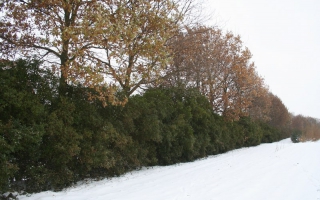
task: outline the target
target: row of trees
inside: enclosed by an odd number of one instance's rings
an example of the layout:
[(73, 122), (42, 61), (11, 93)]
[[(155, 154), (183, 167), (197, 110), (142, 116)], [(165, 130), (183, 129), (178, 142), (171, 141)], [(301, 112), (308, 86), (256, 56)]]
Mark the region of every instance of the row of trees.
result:
[(294, 135), (293, 141), (307, 140), (319, 138), (319, 122), (310, 118), (306, 119), (292, 116), (279, 98), (270, 92), (256, 71), (249, 48), (244, 47), (240, 37), (215, 27), (186, 23), (192, 14), (195, 4), (194, 0), (95, 0), (91, 1), (81, 0), (3, 0), (0, 4), (1, 8), (0, 29), (0, 74), (1, 78), (0, 99), (0, 190), (17, 189), (32, 191), (51, 189), (60, 189), (85, 178), (114, 176), (143, 166), (164, 165), (188, 161), (242, 147), (256, 145), (262, 142), (271, 142)]
[(173, 44), (175, 55), (171, 71), (177, 71), (177, 73), (173, 73), (168, 81), (170, 85), (175, 85), (184, 84), (192, 87), (196, 87), (201, 93), (207, 97), (211, 104), (213, 109), (216, 113), (220, 114), (231, 120), (236, 120), (243, 116), (248, 115), (249, 109), (254, 99), (260, 97), (262, 92), (265, 92), (265, 87), (262, 80), (255, 70), (254, 63), (250, 62), (252, 56), (248, 48), (243, 47), (240, 37), (234, 35), (230, 32), (224, 33), (221, 29), (202, 26), (197, 26), (186, 30), (186, 32), (182, 32)]
[(172, 43), (172, 47), (174, 54), (172, 63), (167, 69), (166, 76), (162, 84), (177, 87), (184, 85), (195, 88), (203, 95), (206, 96), (214, 112), (222, 116), (227, 120), (236, 121), (243, 117), (249, 116), (252, 120), (259, 122), (268, 123), (269, 125), (282, 131), (285, 137), (289, 137), (294, 132), (300, 132), (298, 141), (314, 140), (319, 139), (319, 120), (310, 117), (294, 116), (290, 113), (279, 97), (271, 93), (261, 77), (256, 72), (254, 63), (250, 61), (252, 57), (251, 53), (248, 48), (242, 46), (241, 38), (229, 32), (224, 32), (218, 28), (209, 27), (198, 25), (191, 28), (187, 28), (178, 35)]
[(119, 0), (115, 1), (101, 0), (94, 1), (74, 0), (35, 1), (5, 0), (1, 5), (2, 16), (0, 22), (0, 55), (2, 59), (13, 60), (23, 57), (31, 57), (36, 55), (38, 59), (44, 61), (42, 65), (60, 77), (58, 89), (60, 97), (66, 95), (66, 86), (80, 84), (86, 87), (92, 88), (97, 91), (92, 98), (99, 98), (104, 104), (125, 103), (130, 95), (146, 87), (163, 85), (195, 87), (209, 100), (213, 110), (217, 113), (230, 120), (237, 120), (242, 116), (253, 116), (266, 119), (266, 115), (270, 106), (270, 93), (255, 69), (255, 65), (251, 61), (252, 55), (248, 48), (244, 47), (240, 38), (230, 32), (224, 33), (221, 29), (213, 27), (207, 27), (200, 24), (186, 24), (186, 19), (192, 15), (195, 4), (195, 0), (167, 0), (163, 1), (131, 0)]
[(320, 120), (311, 117), (307, 117), (300, 115), (296, 115), (298, 116), (293, 116), (292, 121), (292, 127), (295, 131), (292, 138), (293, 138), (293, 141), (305, 141), (314, 140), (312, 141), (319, 140), (320, 138)]

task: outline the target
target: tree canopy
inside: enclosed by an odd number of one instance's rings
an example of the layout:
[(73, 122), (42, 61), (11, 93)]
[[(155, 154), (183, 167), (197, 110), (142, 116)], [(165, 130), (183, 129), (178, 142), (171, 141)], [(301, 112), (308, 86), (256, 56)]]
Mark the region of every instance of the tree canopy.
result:
[[(1, 11), (4, 15), (0, 21), (0, 32), (1, 58), (12, 59), (35, 55), (42, 60), (60, 76), (60, 94), (66, 93), (66, 85), (81, 84), (95, 89), (101, 94), (100, 98), (105, 96), (114, 98), (114, 91), (117, 86), (121, 88), (127, 97), (142, 84), (154, 79), (158, 75), (159, 71), (169, 59), (169, 50), (166, 45), (167, 40), (175, 34), (183, 20), (183, 16), (190, 11), (192, 0), (182, 1), (166, 0), (162, 1), (154, 0), (120, 0), (116, 1), (102, 0), (87, 1), (83, 0), (54, 0), (46, 1), (28, 0), (24, 1), (16, 0), (6, 0), (2, 2)], [(107, 93), (103, 94), (102, 86), (108, 87)]]
[(215, 112), (224, 116), (230, 119), (239, 119), (239, 117), (248, 115), (248, 108), (251, 106), (253, 99), (261, 95), (265, 87), (262, 79), (256, 72), (254, 63), (250, 61), (252, 57), (251, 53), (248, 48), (243, 47), (240, 36), (235, 36), (230, 32), (224, 33), (221, 29), (217, 28), (200, 26), (186, 29), (186, 32), (182, 32), (178, 38), (172, 44), (174, 52), (174, 61), (170, 68), (174, 73), (169, 77), (168, 82), (173, 85), (182, 84), (198, 88), (203, 95), (207, 96)]

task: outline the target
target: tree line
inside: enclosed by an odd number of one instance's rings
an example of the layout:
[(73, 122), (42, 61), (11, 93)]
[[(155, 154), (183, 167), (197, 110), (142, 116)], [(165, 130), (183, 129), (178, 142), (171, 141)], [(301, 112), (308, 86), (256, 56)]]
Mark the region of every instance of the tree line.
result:
[(251, 61), (252, 55), (248, 48), (244, 47), (240, 37), (217, 27), (205, 26), (199, 23), (187, 23), (194, 10), (195, 0), (119, 0), (115, 1), (101, 0), (88, 1), (80, 0), (23, 1), (13, 0), (3, 0), (1, 4), (0, 33), (0, 79), (1, 83), (0, 96), (0, 191), (15, 190), (22, 190), (30, 192), (46, 190), (59, 190), (83, 179), (115, 176), (145, 166), (164, 165), (191, 161), (237, 148), (256, 145), (262, 142), (272, 142), (291, 137), (294, 142), (320, 139), (320, 124), (318, 120), (309, 117), (293, 116), (279, 98), (270, 91), (256, 71), (255, 64)]
[(59, 96), (59, 77), (55, 76), (51, 71), (41, 68), (41, 62), (34, 60), (1, 61), (0, 75), (2, 87), (0, 91), (1, 98), (0, 117), (0, 150), (1, 154), (0, 177), (0, 191), (15, 190), (31, 192), (46, 190), (59, 190), (71, 185), (76, 182), (88, 178), (99, 178), (117, 176), (129, 171), (138, 169), (144, 166), (167, 165), (182, 162), (188, 162), (200, 158), (225, 152), (236, 148), (257, 145), (263, 142), (272, 142), (288, 137), (289, 132), (282, 127), (278, 128), (273, 127), (267, 123), (258, 122), (249, 117), (242, 117), (236, 121), (227, 120), (223, 117), (215, 113), (208, 99), (195, 88), (191, 88), (171, 86), (161, 86), (150, 88), (141, 94), (130, 96), (126, 105), (110, 105), (106, 106), (98, 99), (89, 99), (96, 94), (95, 90), (81, 85), (73, 86), (67, 86), (65, 96)]

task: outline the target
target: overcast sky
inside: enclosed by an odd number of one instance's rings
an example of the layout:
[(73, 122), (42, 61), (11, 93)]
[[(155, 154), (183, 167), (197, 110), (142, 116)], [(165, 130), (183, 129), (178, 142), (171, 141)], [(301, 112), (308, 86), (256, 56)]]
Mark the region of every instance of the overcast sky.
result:
[(212, 19), (209, 23), (212, 25), (217, 25), (224, 30), (229, 30), (236, 34), (240, 35), (245, 46), (247, 46), (253, 55), (253, 60), (257, 68), (258, 73), (263, 77), (271, 92), (279, 97), (283, 102), (291, 113), (314, 117), (320, 119), (320, 0), (207, 0), (205, 8), (214, 13)]

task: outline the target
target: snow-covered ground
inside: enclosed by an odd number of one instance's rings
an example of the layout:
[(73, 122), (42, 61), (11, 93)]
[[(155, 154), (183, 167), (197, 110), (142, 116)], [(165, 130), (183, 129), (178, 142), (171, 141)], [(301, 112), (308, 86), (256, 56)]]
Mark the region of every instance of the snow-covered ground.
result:
[(180, 199), (209, 200), (233, 200), (237, 199), (254, 200), (299, 200), (303, 199), (308, 200), (320, 200), (320, 141), (294, 144), (288, 139), (276, 143), (268, 144), (263, 144), (256, 147), (238, 149), (224, 154), (210, 157), (190, 163), (179, 164), (165, 167), (156, 167), (133, 172), (120, 177), (89, 183), (83, 183), (78, 186), (67, 189), (61, 192), (44, 192), (32, 195), (28, 197), (24, 196), (19, 196), (19, 200), (56, 200), (60, 199), (77, 200), (152, 200), (176, 200)]

